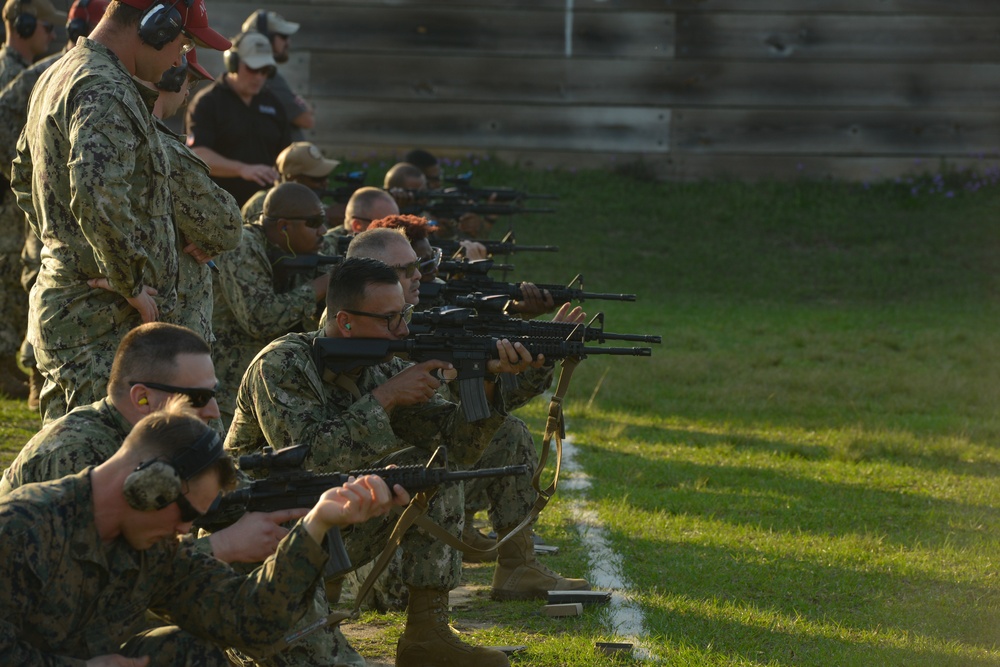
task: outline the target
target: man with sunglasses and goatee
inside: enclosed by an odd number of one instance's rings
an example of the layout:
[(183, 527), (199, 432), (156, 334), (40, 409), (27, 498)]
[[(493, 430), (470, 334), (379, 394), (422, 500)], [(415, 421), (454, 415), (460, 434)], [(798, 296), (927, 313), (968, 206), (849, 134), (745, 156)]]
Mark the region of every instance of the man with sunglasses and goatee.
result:
[[(78, 407), (63, 417), (48, 424), (27, 443), (0, 479), (0, 497), (25, 484), (56, 479), (82, 471), (88, 466), (101, 464), (115, 454), (135, 424), (147, 415), (161, 408), (174, 396), (186, 397), (192, 410), (206, 423), (217, 420), (219, 413), (215, 398), (216, 378), (208, 346), (196, 333), (183, 327), (162, 323), (150, 323), (135, 328), (125, 336), (116, 353), (106, 397), (90, 405)], [(278, 524), (301, 516), (302, 512), (289, 511), (269, 513), (248, 513), (234, 525), (199, 541), (199, 548), (226, 562), (257, 562), (267, 557), (287, 531)]]
[[(213, 359), (220, 375), (219, 404), (224, 424), (228, 427), (232, 420), (237, 392), (243, 374), (256, 354), (275, 338), (288, 333), (317, 328), (318, 313), (326, 296), (329, 276), (318, 263), (314, 271), (284, 270), (286, 265), (320, 253), (326, 228), (322, 202), (310, 188), (300, 183), (286, 182), (274, 187), (265, 198), (263, 213), (255, 223), (244, 225), (242, 239), (236, 248), (219, 256), (216, 261), (219, 271), (213, 277), (214, 306), (213, 311)], [(276, 283), (276, 274), (283, 279)]]

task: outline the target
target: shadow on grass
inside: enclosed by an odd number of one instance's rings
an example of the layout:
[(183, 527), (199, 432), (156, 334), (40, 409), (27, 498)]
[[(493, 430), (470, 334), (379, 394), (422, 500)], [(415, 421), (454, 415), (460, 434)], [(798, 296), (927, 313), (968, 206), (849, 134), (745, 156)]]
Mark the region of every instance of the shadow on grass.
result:
[[(797, 628), (792, 621), (767, 627), (743, 622), (734, 618), (720, 618), (689, 609), (671, 609), (668, 604), (667, 608), (647, 608), (647, 624), (667, 630), (658, 642), (667, 656), (681, 647), (694, 647), (707, 657), (703, 662), (686, 661), (682, 664), (741, 664), (779, 666), (855, 667), (894, 666), (921, 667), (983, 667), (1000, 665), (1000, 658), (966, 646), (947, 645), (931, 646), (898, 646), (899, 637), (891, 623), (880, 623), (879, 636), (857, 641), (810, 632), (810, 628)], [(996, 621), (996, 614), (990, 614), (991, 620)]]
[(981, 545), (984, 538), (1000, 530), (1000, 508), (934, 498), (919, 492), (878, 490), (864, 487), (864, 479), (859, 476), (857, 485), (805, 478), (785, 471), (751, 466), (698, 464), (685, 461), (654, 461), (627, 453), (614, 453), (601, 456), (599, 483), (590, 492), (591, 499), (602, 502), (627, 495), (630, 504), (644, 511), (702, 516), (760, 530), (833, 536), (874, 535), (878, 540), (910, 548), (956, 548)]
[[(624, 424), (619, 420), (587, 418), (586, 430), (598, 433), (613, 432), (621, 438), (657, 444), (665, 443), (697, 447), (716, 447), (723, 446), (812, 461), (838, 461), (846, 463), (885, 462), (927, 471), (944, 471), (958, 475), (985, 478), (1000, 477), (1000, 461), (984, 460), (965, 460), (963, 453), (942, 448), (934, 451), (916, 451), (905, 443), (881, 438), (877, 434), (867, 435), (862, 432), (846, 438), (846, 445), (840, 448), (781, 439), (761, 437), (737, 430), (725, 433), (715, 433), (692, 429), (680, 429), (657, 426)], [(602, 446), (604, 450), (611, 451), (610, 447)]]

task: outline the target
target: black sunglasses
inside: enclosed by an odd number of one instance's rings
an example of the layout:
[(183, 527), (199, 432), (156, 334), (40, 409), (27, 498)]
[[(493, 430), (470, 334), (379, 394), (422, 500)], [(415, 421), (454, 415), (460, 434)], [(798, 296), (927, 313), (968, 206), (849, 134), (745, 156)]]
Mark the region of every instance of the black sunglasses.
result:
[(134, 382), (130, 382), (130, 386), (141, 384), (149, 388), (158, 390), (173, 394), (181, 394), (187, 397), (192, 407), (197, 408), (205, 407), (216, 395), (216, 389), (179, 387), (151, 382), (138, 381)]
[(400, 312), (388, 314), (380, 314), (361, 311), (344, 309), (343, 312), (358, 316), (363, 316), (385, 320), (388, 331), (396, 331), (402, 322), (409, 324), (412, 319), (414, 305), (408, 303)]
[(291, 221), (298, 220), (302, 220), (306, 226), (315, 229), (324, 225), (327, 221), (325, 214), (322, 213), (310, 216), (302, 216), (294, 218), (287, 218)]
[(431, 272), (437, 269), (440, 265), (443, 255), (442, 249), (438, 247), (433, 247), (432, 254), (431, 256), (420, 261), (419, 268), (422, 274)]

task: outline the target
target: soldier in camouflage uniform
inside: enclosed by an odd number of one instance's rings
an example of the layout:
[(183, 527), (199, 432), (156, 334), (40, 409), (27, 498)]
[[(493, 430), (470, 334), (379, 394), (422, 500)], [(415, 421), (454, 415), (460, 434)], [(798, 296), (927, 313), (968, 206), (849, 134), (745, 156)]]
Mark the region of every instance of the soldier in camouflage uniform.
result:
[[(12, 156), (5, 156), (4, 177), (0, 179), (0, 314), (0, 392), (14, 398), (28, 398), (28, 389), (23, 372), (18, 368), (16, 358), (25, 334), (28, 311), (27, 297), (20, 287), (20, 255), (23, 244), (23, 216), (9, 190), (9, 164)], [(65, 18), (65, 14), (57, 12), (49, 0), (26, 2), (22, 0), (8, 0), (3, 7), (3, 18), (7, 42), (0, 49), (0, 91), (31, 65), (37, 57), (43, 55), (55, 38), (54, 27)], [(0, 114), (0, 130), (9, 142), (4, 144), (4, 152), (13, 147), (23, 124), (16, 116)]]
[[(178, 259), (177, 307), (163, 320), (191, 328), (209, 342), (214, 340), (212, 328), (213, 294), (212, 279), (207, 259), (238, 247), (242, 233), (239, 210), (232, 195), (217, 185), (209, 176), (209, 167), (185, 145), (184, 137), (175, 134), (162, 122), (157, 124), (170, 164), (171, 191), (184, 194), (173, 198), (173, 215), (177, 227)], [(162, 120), (173, 116), (183, 104), (196, 80), (211, 80), (211, 75), (197, 63), (196, 50), (185, 55), (183, 65), (168, 70), (156, 85), (160, 93), (153, 111), (155, 118)], [(207, 261), (202, 263), (195, 254)]]
[[(394, 357), (376, 365), (338, 374), (316, 367), (311, 348), (316, 337), (398, 339), (406, 336), (407, 309), (395, 269), (371, 259), (349, 259), (332, 270), (326, 304), (330, 317), (325, 330), (283, 336), (264, 349), (254, 360), (241, 383), (235, 418), (227, 437), (226, 447), (235, 454), (256, 451), (265, 446), (279, 448), (294, 444), (309, 444), (308, 466), (320, 471), (347, 470), (391, 464), (424, 464), (432, 450), (441, 444), (448, 447), (450, 461), (467, 465), (475, 462), (504, 418), (500, 398), (491, 381), (483, 384), (492, 410), (488, 418), (470, 424), (458, 405), (443, 400), (436, 392), (440, 384), (436, 373), (451, 368), (447, 362), (428, 361), (414, 365)], [(396, 667), (421, 667), (427, 664), (485, 667), (509, 665), (503, 652), (467, 645), (446, 624), (448, 591), (459, 583), (461, 563), (456, 551), (421, 531), (408, 531), (403, 538), (403, 579), (410, 588), (406, 628), (397, 648)], [(369, 523), (344, 535), (353, 563), (364, 564), (380, 552), (394, 522)], [(439, 488), (427, 514), (455, 536), (461, 533), (463, 498), (460, 484)], [(500, 359), (487, 363), (489, 373), (524, 370), (532, 361), (524, 348), (504, 341), (498, 344)]]
[[(23, 312), (21, 336), (20, 363), (30, 374), (28, 407), (37, 411), (39, 404), (39, 395), (43, 379), (35, 364), (33, 349), (25, 337), (28, 308), (28, 296), (41, 264), (41, 242), (29, 229), (23, 213), (13, 201), (13, 195), (9, 195), (9, 206), (0, 202), (0, 236), (10, 249), (20, 246), (20, 267), (13, 261), (4, 260), (12, 270), (0, 272), (0, 299), (6, 300), (0, 306), (0, 312), (12, 314), (5, 322), (14, 322)], [(18, 137), (26, 122), (29, 96), (40, 75), (73, 47), (79, 37), (88, 35), (103, 15), (107, 5), (104, 0), (75, 0), (70, 9), (66, 26), (68, 41), (64, 50), (41, 60), (22, 71), (0, 91), (0, 139), (0, 169), (3, 173), (3, 178), (9, 181), (11, 163), (15, 156)], [(23, 293), (14, 287), (19, 275)], [(6, 182), (0, 179), (6, 192)]]
[[(105, 462), (117, 451), (135, 423), (150, 413), (163, 407), (167, 401), (178, 395), (187, 397), (194, 412), (207, 424), (218, 418), (218, 407), (213, 397), (216, 381), (208, 346), (195, 332), (178, 326), (161, 323), (148, 323), (135, 328), (126, 335), (117, 351), (110, 380), (108, 396), (88, 406), (81, 406), (48, 424), (25, 445), (0, 480), (0, 497), (26, 484), (56, 479)], [(258, 562), (270, 555), (276, 542), (287, 532), (280, 524), (300, 514), (276, 513), (247, 513), (233, 525), (197, 542), (199, 548), (226, 562)]]
[[(44, 243), (43, 264), (30, 297), (28, 339), (34, 347), (37, 365), (46, 378), (40, 406), (48, 422), (76, 405), (93, 402), (103, 396), (113, 354), (122, 335), (136, 325), (172, 310), (176, 302), (177, 256), (168, 179), (169, 165), (150, 111), (157, 94), (132, 78), (157, 81), (193, 45), (186, 33), (212, 48), (226, 48), (230, 42), (208, 27), (203, 0), (174, 5), (184, 24), (171, 41), (153, 46), (153, 36), (139, 33), (139, 21), (155, 0), (124, 0), (112, 4), (94, 31), (41, 76), (30, 101), (26, 131), (20, 136), (11, 185), (32, 229)], [(111, 291), (103, 290), (93, 282), (105, 277)]]
[(236, 394), (244, 372), (255, 355), (272, 340), (286, 333), (314, 328), (317, 322), (317, 311), (326, 296), (328, 273), (321, 271), (291, 273), (289, 285), (276, 285), (274, 264), (301, 256), (317, 254), (326, 228), (321, 201), (308, 187), (297, 183), (283, 183), (270, 191), (265, 202), (264, 214), (258, 223), (244, 226), (242, 239), (237, 248), (220, 256), (217, 261), (219, 272), (214, 278), (214, 299), (213, 330), (216, 340), (213, 350), (213, 357), (220, 376), (219, 401), (224, 423), (229, 426), (235, 409)]
[[(207, 510), (222, 488), (230, 487), (236, 475), (231, 461), (223, 452), (220, 437), (176, 403), (139, 421), (119, 451), (105, 463), (55, 481), (26, 485), (0, 500), (0, 575), (5, 583), (0, 593), (0, 663), (7, 665), (50, 664), (93, 660), (102, 664), (126, 664), (123, 656), (138, 658), (153, 656), (156, 665), (228, 666), (227, 645), (252, 653), (276, 642), (308, 606), (326, 566), (342, 570), (350, 565), (336, 529), (386, 513), (394, 498), (380, 478), (369, 476), (327, 492), (278, 545), (275, 555), (249, 576), (239, 575), (223, 563), (193, 548), (189, 539), (174, 539), (191, 528), (192, 521)], [(170, 625), (152, 624), (146, 617), (149, 608)], [(396, 502), (407, 499), (403, 491)]]
[[(426, 219), (410, 215), (384, 217), (357, 236), (348, 251), (348, 257), (367, 257), (379, 260), (398, 269), (400, 282), (410, 287), (404, 291), (408, 303), (415, 306), (420, 302), (419, 285), (424, 276), (419, 268), (411, 273), (407, 270), (418, 257), (418, 251), (428, 251), (427, 235), (430, 228)], [(494, 574), (491, 596), (495, 599), (545, 599), (549, 590), (581, 590), (590, 588), (588, 581), (562, 577), (537, 561), (529, 530), (522, 530), (499, 548), (498, 566)], [(493, 479), (470, 480), (466, 485), (466, 513), (462, 540), (480, 549), (488, 549), (493, 545), (472, 526), (472, 518), (478, 510), (488, 508), (491, 522), (499, 536), (505, 536), (527, 516), (537, 496), (528, 476), (510, 476)], [(526, 464), (532, 472), (537, 468), (538, 461), (533, 440), (524, 422), (512, 415), (507, 415), (476, 466), (485, 467)], [(527, 372), (517, 375), (510, 389), (502, 387), (504, 404), (510, 410), (520, 407), (543, 392), (551, 384), (553, 368), (540, 357)], [(400, 586), (393, 582), (391, 567), (376, 587), (377, 607), (397, 607), (406, 600)], [(534, 285), (523, 283), (526, 299), (519, 307), (528, 312), (539, 312), (552, 306), (552, 300)], [(557, 314), (556, 320), (578, 322), (586, 317), (582, 310), (565, 305)], [(439, 391), (446, 401), (459, 402), (456, 383), (446, 383)]]

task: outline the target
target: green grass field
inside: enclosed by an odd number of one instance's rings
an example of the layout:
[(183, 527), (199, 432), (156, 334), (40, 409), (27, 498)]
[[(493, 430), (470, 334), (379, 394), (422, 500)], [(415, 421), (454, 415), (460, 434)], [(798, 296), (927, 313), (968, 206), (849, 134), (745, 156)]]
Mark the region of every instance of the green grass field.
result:
[[(559, 195), (558, 214), (517, 218), (516, 235), (523, 244), (560, 244), (560, 254), (514, 255), (515, 278), (554, 283), (582, 274), (588, 291), (637, 293), (637, 303), (586, 302), (587, 312), (605, 311), (608, 331), (662, 334), (664, 341), (649, 359), (594, 357), (584, 360), (574, 378), (565, 414), (592, 485), (585, 500), (605, 524), (645, 618), (643, 643), (668, 664), (684, 666), (747, 665), (1000, 665), (1000, 583), (995, 572), (998, 558), (1000, 399), (1000, 286), (997, 188), (911, 195), (911, 184), (847, 185), (807, 182), (749, 185), (735, 183), (655, 184), (636, 167), (614, 173), (517, 170), (489, 161), (465, 162), (450, 171), (475, 170), (474, 185), (507, 185)], [(528, 645), (512, 663), (540, 667), (638, 664), (631, 657), (598, 655), (593, 644), (616, 638), (606, 609), (588, 608), (583, 617), (552, 619), (540, 615), (540, 603), (491, 603), (485, 593), (455, 612), (456, 623), (480, 643)], [(564, 491), (545, 512), (539, 531), (562, 551), (544, 561), (567, 575), (584, 575), (590, 565), (570, 508), (576, 494)], [(32, 416), (10, 402), (0, 402), (0, 454), (7, 462), (33, 430)], [(403, 616), (365, 616), (380, 629), (358, 647), (373, 660), (392, 656)], [(523, 409), (523, 417), (540, 433), (546, 405), (541, 400)], [(468, 580), (488, 585), (490, 566), (469, 567)]]

